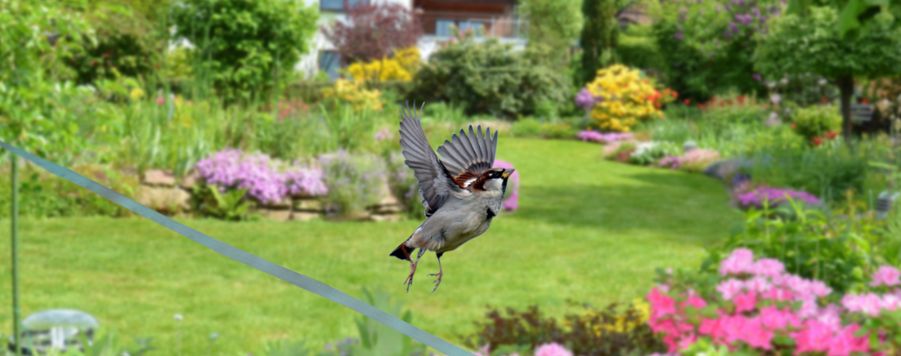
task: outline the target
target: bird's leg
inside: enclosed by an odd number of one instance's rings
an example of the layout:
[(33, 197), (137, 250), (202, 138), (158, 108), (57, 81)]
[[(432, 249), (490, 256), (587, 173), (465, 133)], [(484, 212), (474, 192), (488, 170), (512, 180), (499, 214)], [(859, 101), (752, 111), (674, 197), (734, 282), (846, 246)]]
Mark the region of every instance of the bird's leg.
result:
[(426, 251), (424, 248), (420, 248), (415, 261), (411, 262), (410, 268), (410, 272), (404, 283), (406, 287), (408, 293), (412, 284), (414, 275), (419, 261)]
[(443, 254), (444, 253), (436, 253), (436, 256), (438, 264), (439, 269), (438, 273), (432, 274), (429, 275), (435, 277), (436, 277), (434, 284), (433, 293), (437, 290), (441, 282), (443, 274), (443, 271), (440, 259)]

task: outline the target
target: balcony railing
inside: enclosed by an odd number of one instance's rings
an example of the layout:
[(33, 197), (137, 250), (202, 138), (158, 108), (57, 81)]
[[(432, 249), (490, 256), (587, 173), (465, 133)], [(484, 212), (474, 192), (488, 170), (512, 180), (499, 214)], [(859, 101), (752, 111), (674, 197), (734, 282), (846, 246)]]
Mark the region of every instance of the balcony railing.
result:
[(487, 18), (471, 17), (467, 18), (465, 14), (431, 14), (427, 13), (422, 16), (422, 20), (426, 30), (424, 35), (438, 37), (440, 38), (453, 36), (455, 29), (463, 32), (471, 31), (477, 36), (518, 39), (517, 38), (526, 38), (527, 28), (527, 22), (523, 19), (511, 17), (499, 17)]

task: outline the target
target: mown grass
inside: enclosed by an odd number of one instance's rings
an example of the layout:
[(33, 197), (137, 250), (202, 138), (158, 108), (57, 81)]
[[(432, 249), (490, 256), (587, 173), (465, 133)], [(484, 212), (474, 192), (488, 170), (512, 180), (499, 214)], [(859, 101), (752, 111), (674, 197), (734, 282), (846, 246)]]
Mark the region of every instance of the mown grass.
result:
[[(579, 309), (578, 303), (628, 302), (647, 293), (657, 267), (693, 267), (701, 260), (703, 248), (724, 238), (740, 217), (728, 205), (728, 196), (720, 184), (703, 176), (617, 164), (600, 160), (600, 146), (572, 141), (550, 141), (502, 138), (498, 158), (513, 162), (522, 175), (521, 211), (497, 218), (487, 234), (444, 257), (445, 277), (441, 288), (432, 295), (430, 273), (437, 268), (432, 254), (427, 255), (409, 295), (401, 287), (409, 267), (387, 254), (416, 227), (418, 221), (411, 220), (393, 223), (277, 222), (262, 221), (235, 223), (201, 219), (182, 219), (186, 224), (248, 251), (322, 281), (358, 297), (362, 288), (387, 290), (414, 312), (413, 324), (453, 342), (462, 344), (488, 306), (521, 307), (535, 304), (555, 315)], [(84, 310), (98, 317), (104, 330), (125, 338), (153, 337), (157, 354), (231, 354), (260, 351), (266, 342), (279, 339), (304, 340), (316, 348), (345, 337), (356, 336), (353, 312), (237, 263), (228, 260), (150, 222), (135, 218), (96, 218), (28, 219), (21, 222), (22, 303), (24, 316), (45, 308), (68, 307)], [(10, 287), (8, 221), (4, 221), (0, 255), (0, 333), (10, 334)], [(211, 332), (220, 335), (214, 343), (208, 340)], [(183, 314), (183, 321), (175, 321), (174, 314)]]

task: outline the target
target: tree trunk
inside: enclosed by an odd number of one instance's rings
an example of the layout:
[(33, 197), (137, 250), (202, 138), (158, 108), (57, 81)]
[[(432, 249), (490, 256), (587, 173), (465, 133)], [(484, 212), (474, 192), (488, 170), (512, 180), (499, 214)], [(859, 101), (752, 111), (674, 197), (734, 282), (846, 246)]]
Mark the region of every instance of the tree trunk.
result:
[(837, 83), (840, 90), (840, 106), (842, 118), (843, 119), (842, 132), (844, 138), (846, 142), (849, 142), (853, 136), (853, 124), (851, 118), (851, 110), (852, 98), (854, 91), (854, 78), (850, 75), (843, 75), (838, 78)]

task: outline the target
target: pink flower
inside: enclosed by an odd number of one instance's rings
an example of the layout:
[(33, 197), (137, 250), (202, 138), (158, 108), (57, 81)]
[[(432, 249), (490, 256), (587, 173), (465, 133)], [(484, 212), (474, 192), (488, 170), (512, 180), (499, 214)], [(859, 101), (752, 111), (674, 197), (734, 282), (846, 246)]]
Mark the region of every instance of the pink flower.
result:
[(770, 276), (770, 277), (779, 275), (784, 272), (784, 265), (780, 261), (773, 259), (767, 258), (757, 260), (752, 267), (754, 275), (763, 276)]
[(658, 319), (665, 316), (676, 313), (676, 308), (675, 301), (669, 296), (663, 293), (661, 293), (659, 289), (655, 287), (649, 293), (647, 297), (651, 310), (651, 319)]
[(701, 320), (699, 327), (699, 333), (710, 337), (716, 342), (722, 342), (726, 336), (726, 334), (722, 324), (722, 318), (710, 319), (705, 319), (707, 318)]
[(761, 309), (759, 317), (764, 326), (769, 329), (774, 330), (784, 329), (789, 326), (796, 327), (800, 325), (800, 320), (794, 313), (789, 310), (782, 310), (773, 306), (769, 306)]
[(800, 330), (791, 334), (796, 343), (796, 354), (808, 352), (826, 352), (832, 336), (832, 330), (826, 325), (815, 320), (807, 320)]
[(686, 300), (685, 303), (688, 306), (698, 309), (704, 308), (707, 304), (707, 303), (703, 298), (692, 292)]
[(555, 343), (550, 343), (541, 345), (536, 349), (534, 355), (537, 356), (572, 356), (573, 354), (568, 350), (559, 344)]
[(744, 248), (740, 248), (733, 251), (732, 254), (722, 261), (720, 267), (719, 271), (721, 275), (730, 275), (728, 274), (738, 275), (748, 273), (752, 273), (754, 264), (753, 257), (753, 253), (751, 250)]
[(874, 287), (883, 286), (891, 287), (901, 285), (901, 282), (899, 282), (899, 278), (901, 278), (901, 271), (891, 266), (885, 265), (878, 268), (876, 272), (872, 276), (872, 280), (870, 285)]
[(873, 293), (866, 293), (861, 295), (851, 294), (845, 295), (842, 299), (842, 305), (851, 312), (857, 312), (865, 314), (869, 316), (875, 316), (879, 315), (880, 309), (882, 302), (881, 298), (877, 295)]
[(736, 312), (742, 313), (754, 310), (756, 307), (757, 299), (756, 292), (751, 291), (736, 295), (733, 300), (735, 304), (736, 308)]
[(731, 279), (731, 278), (721, 282), (716, 288), (724, 300), (732, 300), (734, 296), (742, 292), (744, 288), (744, 284), (743, 281), (736, 279)]
[(156, 98), (155, 103), (159, 106), (161, 106), (165, 104), (165, 100), (164, 96), (161, 95)]
[(841, 330), (839, 333), (831, 338), (827, 354), (829, 356), (845, 356), (850, 355), (853, 353), (861, 352), (865, 353), (869, 351), (868, 342), (866, 336), (856, 337), (855, 334), (859, 327), (858, 325), (850, 325)]

